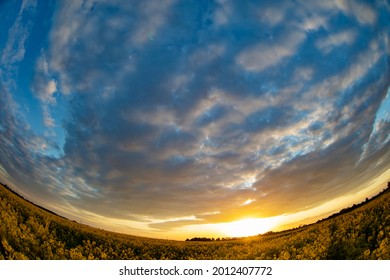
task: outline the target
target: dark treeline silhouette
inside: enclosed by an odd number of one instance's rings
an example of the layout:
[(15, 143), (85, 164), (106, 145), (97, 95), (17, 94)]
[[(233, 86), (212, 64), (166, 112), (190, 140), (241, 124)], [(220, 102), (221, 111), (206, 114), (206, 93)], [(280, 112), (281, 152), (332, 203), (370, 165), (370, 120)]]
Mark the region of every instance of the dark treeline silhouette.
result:
[(195, 237), (190, 239), (188, 238), (184, 241), (200, 241), (204, 242), (211, 241), (223, 241), (240, 240), (244, 238), (242, 237), (225, 237), (219, 238), (221, 237), (215, 238), (199, 237)]
[(362, 203), (354, 204), (350, 207), (345, 208), (336, 213), (325, 218), (317, 221), (317, 223), (323, 221), (328, 220), (341, 215), (344, 214), (348, 213), (354, 210), (377, 198), (378, 197), (379, 197), (390, 191), (390, 180), (387, 184), (387, 188), (384, 188), (381, 192), (374, 196), (370, 198), (366, 198), (365, 201), (360, 202)]

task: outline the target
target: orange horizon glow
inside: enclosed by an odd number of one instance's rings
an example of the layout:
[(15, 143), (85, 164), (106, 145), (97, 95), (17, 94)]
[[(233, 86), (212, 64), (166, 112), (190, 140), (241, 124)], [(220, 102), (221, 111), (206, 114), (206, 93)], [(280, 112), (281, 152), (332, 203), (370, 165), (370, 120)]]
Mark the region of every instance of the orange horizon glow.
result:
[[(62, 216), (66, 217), (79, 223), (106, 230), (113, 232), (126, 234), (143, 237), (174, 240), (184, 240), (188, 238), (201, 237), (213, 238), (232, 237), (243, 237), (254, 236), (271, 231), (277, 232), (294, 228), (302, 225), (311, 224), (338, 212), (342, 209), (362, 202), (367, 198), (374, 196), (384, 189), (390, 177), (390, 169), (381, 175), (363, 185), (364, 188), (356, 193), (348, 194), (326, 202), (318, 206), (306, 210), (269, 217), (258, 218), (245, 216), (228, 222), (204, 223), (196, 223), (189, 225), (178, 227), (171, 230), (160, 230), (150, 227), (148, 223), (137, 221), (131, 221), (122, 219), (106, 217), (89, 212), (79, 210), (68, 205), (68, 207), (64, 208), (57, 205), (51, 205), (47, 207)], [(194, 217), (183, 217), (167, 221), (176, 221), (192, 219), (197, 222), (200, 221)], [(168, 220), (153, 220), (153, 222), (165, 222)], [(34, 201), (27, 195), (27, 199)]]
[[(201, 237), (213, 238), (224, 237), (242, 237), (253, 236), (271, 231), (281, 231), (297, 227), (304, 224), (310, 224), (338, 212), (342, 209), (364, 201), (366, 197), (371, 197), (379, 193), (384, 187), (390, 176), (390, 169), (377, 178), (367, 183), (364, 189), (356, 193), (345, 195), (322, 204), (313, 208), (293, 213), (288, 213), (271, 217), (258, 218), (252, 217), (242, 217), (230, 222), (195, 224), (175, 228), (169, 231), (150, 228), (147, 223), (130, 221), (121, 219), (115, 219), (109, 218), (83, 211), (80, 215), (84, 217), (82, 221), (76, 216), (70, 217), (79, 222), (95, 227), (115, 232), (144, 237), (175, 240), (184, 240), (188, 238)], [(68, 209), (65, 214), (63, 209), (57, 208), (58, 211), (69, 217), (73, 209)], [(189, 217), (178, 218), (175, 220), (188, 219)], [(194, 216), (194, 222), (198, 220)], [(164, 220), (158, 221), (163, 222)]]
[(267, 2), (193, 1), (189, 6), (170, 1), (156, 1), (147, 5), (121, 1), (112, 12), (112, 4), (96, 1), (63, 1), (58, 5), (51, 5), (49, 1), (24, 1), (2, 6), (0, 22), (4, 29), (0, 42), (1, 54), (0, 73), (0, 180), (32, 203), (69, 220), (63, 222), (70, 225), (77, 223), (106, 231), (156, 239), (183, 240), (199, 237), (214, 238), (256, 236), (270, 231), (277, 232), (315, 223), (378, 194), (390, 179), (390, 33), (390, 9), (380, 1), (353, 1), (348, 5), (330, 2), (313, 1), (306, 5), (289, 1)]

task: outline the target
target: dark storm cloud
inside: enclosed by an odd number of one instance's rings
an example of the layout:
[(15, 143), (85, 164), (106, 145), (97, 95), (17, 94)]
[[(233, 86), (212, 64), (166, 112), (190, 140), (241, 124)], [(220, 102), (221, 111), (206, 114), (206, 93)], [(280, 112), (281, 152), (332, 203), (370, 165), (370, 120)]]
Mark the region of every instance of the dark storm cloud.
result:
[[(51, 200), (110, 218), (120, 218), (151, 223), (153, 227), (163, 229), (188, 224), (228, 221), (248, 215), (263, 217), (301, 210), (308, 206), (314, 206), (353, 190), (364, 179), (361, 174), (388, 146), (389, 125), (387, 121), (376, 122), (376, 114), (389, 88), (388, 41), (388, 8), (379, 3), (352, 1), (304, 1), (275, 3), (271, 1), (197, 1), (190, 3), (179, 1), (133, 1), (113, 3), (108, 1), (84, 2), (60, 2), (54, 18), (48, 45), (37, 64), (36, 95), (43, 104), (55, 99), (54, 90), (63, 95), (69, 106), (70, 117), (64, 120), (65, 142), (63, 156), (56, 159), (41, 155), (17, 139), (19, 134), (29, 135), (26, 129), (14, 126), (16, 131), (10, 133), (8, 115), (2, 119), (0, 133), (10, 135), (1, 139), (2, 164), (13, 177), (30, 176), (38, 193), (46, 193)], [(389, 164), (388, 156), (378, 168)], [(38, 183), (52, 187), (44, 190)], [(242, 206), (250, 198), (254, 202)], [(165, 224), (154, 219), (168, 220)]]

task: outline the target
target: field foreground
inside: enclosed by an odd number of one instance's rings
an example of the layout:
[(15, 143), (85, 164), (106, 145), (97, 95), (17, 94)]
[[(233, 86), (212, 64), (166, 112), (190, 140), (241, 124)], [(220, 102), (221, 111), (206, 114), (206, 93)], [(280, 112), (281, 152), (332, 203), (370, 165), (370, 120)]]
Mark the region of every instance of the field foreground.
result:
[(0, 259), (158, 259), (220, 259), (340, 259), (390, 259), (390, 192), (389, 188), (373, 199), (320, 222), (292, 230), (244, 238), (237, 240), (200, 242), (192, 241), (173, 241), (145, 238), (109, 232), (77, 223), (56, 215), (34, 205), (13, 193), (0, 184)]

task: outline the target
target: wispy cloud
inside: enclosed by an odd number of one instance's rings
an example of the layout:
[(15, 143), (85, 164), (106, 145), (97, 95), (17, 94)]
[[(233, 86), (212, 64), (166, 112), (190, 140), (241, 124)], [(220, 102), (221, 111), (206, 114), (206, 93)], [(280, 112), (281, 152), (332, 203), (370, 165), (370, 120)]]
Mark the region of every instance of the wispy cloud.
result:
[(349, 45), (355, 42), (356, 38), (356, 34), (354, 31), (350, 30), (346, 30), (335, 34), (331, 34), (327, 37), (323, 38), (320, 38), (316, 43), (317, 47), (323, 52), (328, 54), (331, 50), (336, 49), (341, 45), (344, 44), (349, 44)]
[(24, 18), (28, 18), (34, 15), (36, 4), (36, 0), (24, 0), (21, 5), (21, 7), (15, 20), (8, 32), (8, 39), (6, 44), (2, 51), (1, 56), (1, 60), (2, 68), (6, 68), (8, 73), (11, 69), (14, 64), (23, 60), (25, 53), (25, 45), (30, 33), (32, 22), (31, 24), (31, 20), (24, 21)]
[(286, 33), (281, 35), (275, 43), (273, 42), (274, 38), (270, 39), (270, 42), (262, 42), (250, 47), (238, 55), (237, 59), (237, 63), (241, 65), (246, 71), (261, 71), (280, 62), (283, 59), (291, 56), (296, 53), (297, 49), (306, 37), (304, 33), (301, 31), (286, 30)]

